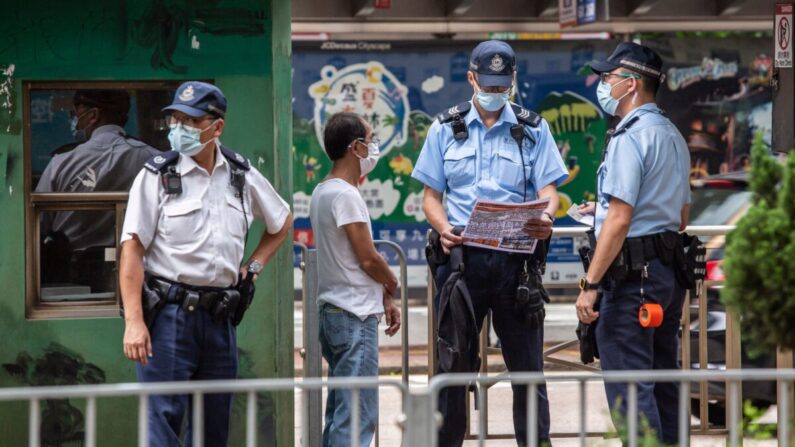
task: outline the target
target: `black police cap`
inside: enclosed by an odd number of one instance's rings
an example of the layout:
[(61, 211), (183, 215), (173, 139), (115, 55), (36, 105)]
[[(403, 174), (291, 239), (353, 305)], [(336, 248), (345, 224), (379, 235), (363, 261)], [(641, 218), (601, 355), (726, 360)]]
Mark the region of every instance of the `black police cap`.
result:
[(598, 74), (605, 72), (609, 72), (621, 67), (651, 78), (659, 80), (663, 79), (662, 66), (662, 60), (658, 54), (648, 47), (631, 42), (623, 42), (618, 45), (614, 51), (606, 60), (593, 62), (591, 66), (592, 71)]
[(73, 98), (73, 103), (75, 107), (82, 105), (89, 107), (96, 107), (105, 110), (110, 110), (122, 112), (127, 112), (130, 107), (130, 95), (126, 90), (116, 89), (109, 89), (105, 90), (95, 89), (86, 89), (84, 90), (77, 90)]
[(507, 43), (497, 40), (491, 40), (482, 42), (476, 46), (471, 55), (470, 62), (470, 70), (477, 73), (478, 84), (485, 87), (510, 87), (513, 82), (513, 76), (516, 66), (515, 54), (512, 48)]

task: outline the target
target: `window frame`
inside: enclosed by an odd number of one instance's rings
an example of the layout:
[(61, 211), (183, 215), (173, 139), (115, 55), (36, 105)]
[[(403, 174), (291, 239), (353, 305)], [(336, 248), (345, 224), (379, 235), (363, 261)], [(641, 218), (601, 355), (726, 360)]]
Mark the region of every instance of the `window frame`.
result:
[(32, 187), (32, 140), (30, 114), (31, 110), (31, 95), (34, 91), (43, 90), (113, 89), (126, 90), (168, 90), (176, 88), (179, 81), (92, 81), (23, 81), (23, 142), (25, 254), (26, 276), (25, 310), (26, 318), (30, 320), (42, 320), (68, 318), (118, 317), (121, 299), (118, 281), (116, 287), (114, 300), (49, 302), (41, 301), (40, 264), (40, 213), (50, 211), (89, 211), (93, 210), (114, 211), (116, 228), (115, 241), (115, 264), (114, 271), (118, 274), (121, 232), (128, 199), (128, 192), (35, 193)]

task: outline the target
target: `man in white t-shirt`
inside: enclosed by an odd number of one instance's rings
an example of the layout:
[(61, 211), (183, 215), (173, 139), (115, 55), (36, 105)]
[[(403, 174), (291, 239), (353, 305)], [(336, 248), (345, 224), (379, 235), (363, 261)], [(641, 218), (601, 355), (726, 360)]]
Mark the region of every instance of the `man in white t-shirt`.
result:
[[(392, 302), (398, 280), (374, 247), (369, 213), (357, 187), (358, 180), (369, 173), (377, 163), (379, 152), (378, 143), (369, 124), (354, 113), (338, 113), (329, 118), (324, 131), (324, 146), (333, 166), (328, 176), (315, 189), (312, 195), (310, 215), (318, 252), (318, 294), (320, 321), (320, 339), (323, 356), (329, 364), (329, 377), (378, 376), (378, 339), (377, 328), (380, 317), (384, 314), (387, 326), (386, 334), (392, 336), (400, 329), (400, 312)], [(329, 390), (326, 409), (322, 447), (351, 445), (351, 392), (347, 390)], [(360, 446), (369, 446), (377, 423), (378, 405), (378, 389), (363, 389), (360, 394)]]

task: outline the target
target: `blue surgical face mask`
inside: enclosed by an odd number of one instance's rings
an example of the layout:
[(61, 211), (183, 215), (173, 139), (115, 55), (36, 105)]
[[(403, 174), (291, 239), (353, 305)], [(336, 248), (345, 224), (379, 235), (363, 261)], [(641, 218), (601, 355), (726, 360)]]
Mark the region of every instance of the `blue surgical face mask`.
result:
[(629, 94), (629, 90), (618, 99), (612, 97), (611, 93), (613, 88), (630, 79), (629, 76), (623, 80), (611, 86), (611, 85), (603, 81), (600, 82), (597, 88), (597, 97), (601, 107), (607, 114), (614, 115), (621, 100)]
[(511, 95), (511, 89), (502, 93), (491, 93), (483, 92), (478, 85), (477, 88), (476, 98), (479, 105), (488, 112), (495, 112), (501, 109), (508, 101)]
[(79, 120), (90, 111), (87, 111), (80, 115), (75, 115), (71, 117), (70, 124), (70, 131), (75, 141), (81, 143), (87, 141), (88, 138), (85, 129), (79, 129), (78, 126)]
[(171, 146), (173, 150), (178, 152), (187, 156), (194, 156), (201, 152), (207, 145), (216, 140), (214, 138), (204, 143), (200, 142), (200, 134), (214, 125), (216, 121), (214, 121), (209, 126), (204, 129), (197, 129), (179, 124), (174, 124), (170, 125), (170, 131), (168, 137)]

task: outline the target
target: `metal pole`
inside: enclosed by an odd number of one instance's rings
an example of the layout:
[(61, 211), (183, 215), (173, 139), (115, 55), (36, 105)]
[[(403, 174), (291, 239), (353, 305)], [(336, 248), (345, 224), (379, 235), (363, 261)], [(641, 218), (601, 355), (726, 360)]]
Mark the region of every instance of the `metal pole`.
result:
[[(703, 371), (707, 370), (708, 366), (708, 335), (707, 331), (708, 327), (708, 317), (707, 286), (706, 281), (702, 281), (701, 290), (698, 303), (699, 327), (698, 340), (699, 352), (699, 369)], [(708, 406), (709, 390), (707, 381), (701, 381), (699, 385), (699, 413), (701, 433), (706, 433), (709, 428)]]
[(739, 444), (739, 436), (741, 432), (740, 421), (740, 411), (741, 401), (739, 391), (739, 383), (735, 380), (731, 380), (729, 384), (729, 390), (730, 400), (729, 409), (730, 417), (728, 422), (729, 426), (730, 442), (730, 447), (737, 447)]
[(138, 421), (138, 447), (149, 447), (148, 434), (148, 411), (149, 395), (140, 395), (139, 398)]
[(427, 302), (428, 324), (428, 378), (430, 379), (436, 373), (436, 345), (437, 341), (436, 324), (436, 317), (434, 309), (435, 280), (432, 275), (430, 268), (428, 266), (427, 271), (428, 284), (426, 298)]
[(778, 443), (779, 447), (789, 447), (789, 382), (785, 381), (779, 381), (778, 386)]
[(586, 435), (587, 431), (586, 426), (586, 419), (587, 415), (586, 408), (586, 382), (582, 380), (579, 383), (579, 388), (580, 396), (579, 394), (580, 429), (579, 438), (580, 436), (580, 446), (585, 447), (586, 443)]
[(637, 445), (638, 410), (637, 393), (637, 384), (631, 381), (628, 385), (628, 411), (627, 418), (629, 446), (632, 447), (636, 447)]
[(689, 443), (689, 429), (690, 413), (689, 409), (690, 393), (690, 381), (683, 381), (680, 383), (679, 394), (679, 447), (688, 447)]
[(40, 400), (35, 398), (30, 400), (29, 407), (29, 447), (40, 447)]
[(478, 382), (476, 386), (477, 391), (478, 411), (479, 430), (478, 431), (478, 447), (484, 447), (485, 443), (487, 427), (486, 412), (486, 387)]
[(405, 403), (404, 412), (401, 418), (403, 422), (403, 428), (404, 432), (402, 445), (407, 446), (434, 446), (436, 441), (436, 406), (430, 392), (426, 391), (410, 393), (405, 395)]
[[(309, 249), (304, 244), (294, 243), (302, 251), (302, 261), (300, 265), (302, 277), (303, 351), (303, 378), (322, 378), (322, 357), (319, 344), (319, 313), (317, 301), (317, 287), (318, 283), (317, 270), (317, 250)], [(302, 410), (302, 443), (304, 447), (320, 447), (322, 438), (322, 389), (304, 389), (301, 394)]]
[(203, 393), (196, 391), (198, 392), (193, 393), (192, 410), (192, 417), (193, 421), (192, 425), (193, 435), (193, 446), (198, 447), (203, 447), (204, 437), (204, 424)]
[(351, 447), (360, 447), (360, 410), (359, 406), (360, 396), (360, 388), (355, 388), (351, 390), (352, 395), (351, 402)]
[(538, 447), (538, 407), (537, 384), (534, 382), (527, 386), (527, 430), (528, 442), (530, 447)]
[(246, 447), (256, 447), (257, 425), (256, 421), (257, 415), (257, 395), (255, 391), (250, 391), (247, 395), (247, 411), (246, 434)]
[(408, 312), (409, 312), (407, 291), (408, 287), (407, 282), (407, 261), (406, 256), (400, 245), (394, 242), (386, 240), (378, 240), (374, 242), (376, 246), (383, 245), (391, 247), (397, 254), (399, 259), (400, 275), (401, 315), (402, 313), (401, 326), (402, 380), (408, 387), (409, 381), (409, 319)]
[(87, 398), (86, 403), (85, 428), (85, 439), (84, 443), (85, 447), (96, 447), (96, 398), (92, 396)]

